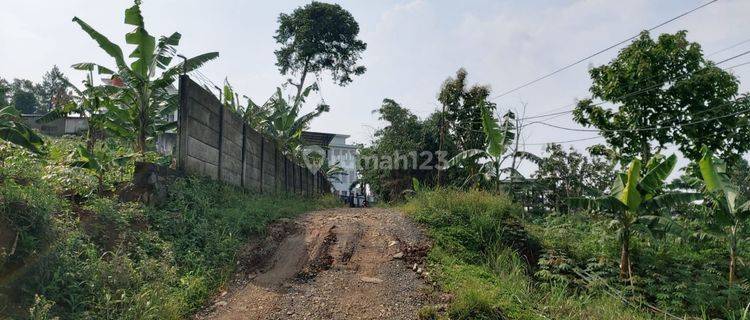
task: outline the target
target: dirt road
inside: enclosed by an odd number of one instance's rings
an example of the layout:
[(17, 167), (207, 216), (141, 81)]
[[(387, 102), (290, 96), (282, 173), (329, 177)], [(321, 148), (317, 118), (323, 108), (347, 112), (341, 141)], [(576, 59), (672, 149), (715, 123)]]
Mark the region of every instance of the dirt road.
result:
[(271, 226), (265, 238), (251, 240), (241, 256), (239, 270), (231, 286), (216, 299), (213, 305), (198, 315), (196, 319), (415, 319), (419, 308), (434, 301), (432, 289), (421, 269), (428, 243), (422, 232), (410, 221), (399, 213), (387, 209), (371, 208), (344, 208), (308, 213), (293, 221), (282, 221)]

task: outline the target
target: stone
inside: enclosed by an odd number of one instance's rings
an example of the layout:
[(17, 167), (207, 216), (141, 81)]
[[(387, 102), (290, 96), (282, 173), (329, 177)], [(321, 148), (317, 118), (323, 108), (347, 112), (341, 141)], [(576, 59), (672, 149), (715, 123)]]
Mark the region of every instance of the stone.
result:
[(403, 252), (399, 252), (393, 255), (393, 259), (402, 259), (404, 257), (404, 253)]
[(220, 307), (228, 306), (227, 305), (228, 303), (227, 302), (222, 300), (223, 301), (219, 301), (215, 303), (215, 306)]
[(361, 281), (368, 283), (370, 283), (379, 284), (383, 282), (383, 280), (378, 278), (372, 277), (361, 277)]
[(449, 302), (453, 301), (454, 297), (454, 295), (450, 293), (442, 293), (440, 296), (440, 300), (444, 302)]

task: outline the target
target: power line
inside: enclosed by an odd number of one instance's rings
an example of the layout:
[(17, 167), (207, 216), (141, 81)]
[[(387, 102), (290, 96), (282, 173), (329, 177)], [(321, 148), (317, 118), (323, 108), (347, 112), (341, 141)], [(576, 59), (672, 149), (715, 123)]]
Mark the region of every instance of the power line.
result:
[(718, 65), (726, 62), (737, 58), (748, 54), (750, 53), (750, 50), (748, 50), (736, 55), (729, 58), (728, 58), (716, 63), (716, 65)]
[(553, 141), (547, 142), (541, 143), (543, 142), (535, 143), (519, 143), (519, 145), (528, 146), (544, 145), (553, 144), (557, 144), (568, 143), (585, 141), (597, 139), (602, 139), (605, 137), (599, 136), (596, 136), (592, 137), (577, 139), (568, 140), (560, 141)]
[[(657, 89), (663, 86), (668, 80), (663, 82), (655, 84), (639, 90), (622, 95), (613, 99), (614, 100), (618, 100), (643, 93), (649, 91)], [(563, 111), (546, 114), (541, 114), (533, 116), (525, 117), (520, 120), (527, 120), (541, 118), (568, 113), (574, 111), (572, 109)], [(715, 63), (712, 66), (716, 66), (749, 54), (750, 54), (750, 50), (748, 50), (731, 57)], [(705, 70), (709, 68), (709, 65), (702, 68), (692, 72), (689, 74), (684, 76), (683, 79), (698, 72)], [(746, 62), (741, 64), (726, 68), (722, 68), (722, 70), (729, 70), (750, 63), (750, 62)], [(602, 101), (591, 105), (594, 106), (601, 105), (607, 102), (606, 101)], [(576, 103), (572, 103), (557, 109), (574, 106)], [(654, 78), (655, 76), (650, 77), (645, 80)]]
[(654, 131), (681, 127), (698, 124), (720, 119), (734, 116), (749, 112), (750, 112), (750, 109), (740, 111), (721, 116), (696, 121), (687, 123), (667, 126), (644, 127), (640, 128), (622, 129), (596, 129), (574, 128), (560, 126), (540, 121), (532, 122), (526, 125), (539, 124), (554, 128), (568, 131), (587, 132), (621, 132), (644, 131)]
[(741, 63), (727, 68), (728, 69), (732, 69), (746, 65), (750, 64), (750, 61), (746, 61), (748, 62)]
[[(491, 100), (495, 100), (506, 95), (521, 89), (566, 70), (587, 60), (637, 38), (641, 34), (639, 33), (628, 38), (596, 52), (558, 69), (523, 84), (510, 90), (504, 92), (492, 98)], [(646, 30), (650, 32), (656, 29), (674, 21), (711, 4), (719, 0), (713, 0), (681, 14)]]
[(713, 53), (708, 54), (708, 56), (717, 55), (715, 54), (721, 53), (739, 46), (744, 44), (750, 42), (750, 38), (744, 40), (729, 46), (729, 47), (724, 48), (717, 51), (711, 52)]

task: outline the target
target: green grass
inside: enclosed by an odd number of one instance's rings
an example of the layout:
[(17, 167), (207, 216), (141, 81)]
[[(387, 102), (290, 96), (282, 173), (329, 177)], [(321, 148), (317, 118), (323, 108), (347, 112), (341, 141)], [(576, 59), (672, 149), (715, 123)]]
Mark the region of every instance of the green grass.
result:
[[(0, 144), (0, 220), (2, 233), (19, 234), (16, 251), (10, 254), (10, 247), (15, 237), (0, 236), (0, 317), (45, 319), (55, 316), (65, 319), (184, 319), (207, 302), (227, 280), (236, 266), (236, 253), (251, 235), (264, 232), (266, 225), (276, 219), (294, 216), (307, 211), (339, 205), (334, 197), (306, 198), (288, 195), (255, 195), (220, 183), (194, 178), (179, 179), (170, 186), (168, 201), (156, 207), (149, 207), (136, 203), (119, 203), (114, 196), (97, 196), (94, 191), (96, 184), (89, 171), (69, 168), (65, 163), (65, 154), (80, 142), (71, 138), (49, 140), (52, 152), (42, 157), (35, 157), (15, 148)], [(108, 175), (107, 184), (110, 189), (129, 177), (121, 172), (132, 172), (132, 164)]]
[[(584, 285), (575, 276), (550, 262), (552, 258), (558, 260), (565, 259), (567, 265), (585, 270), (604, 280), (588, 287), (597, 286), (603, 289), (601, 284), (606, 281), (612, 287), (638, 303), (646, 302), (660, 309), (679, 316), (687, 315), (703, 319), (738, 319), (750, 300), (750, 284), (742, 280), (731, 289), (727, 287), (726, 273), (727, 269), (726, 249), (721, 243), (705, 239), (685, 239), (669, 234), (663, 236), (641, 235), (632, 238), (631, 244), (633, 267), (633, 286), (618, 280), (617, 273), (619, 254), (618, 242), (614, 231), (607, 227), (609, 220), (580, 213), (550, 214), (530, 220), (525, 225), (526, 229), (544, 244), (550, 259), (540, 261), (537, 275), (577, 286)], [(680, 217), (675, 217), (681, 225), (697, 224), (690, 229), (699, 230), (700, 224)], [(748, 279), (749, 275), (747, 268), (739, 268), (738, 273), (740, 279)]]
[(625, 306), (617, 299), (597, 291), (573, 290), (567, 285), (535, 281), (532, 268), (518, 252), (532, 252), (540, 249), (538, 241), (527, 233), (518, 223), (520, 208), (503, 195), (495, 195), (479, 191), (436, 190), (418, 193), (400, 208), (416, 221), (426, 225), (429, 234), (434, 240), (434, 245), (428, 257), (429, 267), (441, 288), (456, 295), (444, 316), (453, 319), (651, 319), (652, 315), (646, 311)]

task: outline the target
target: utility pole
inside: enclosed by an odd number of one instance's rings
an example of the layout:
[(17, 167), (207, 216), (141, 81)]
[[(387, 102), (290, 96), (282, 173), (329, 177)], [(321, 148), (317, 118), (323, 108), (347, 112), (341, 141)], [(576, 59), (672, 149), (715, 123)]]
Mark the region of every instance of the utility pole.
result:
[[(438, 151), (443, 151), (444, 142), (445, 136), (445, 104), (442, 104), (440, 132), (439, 146)], [(445, 169), (441, 167), (442, 168), (438, 168), (437, 177), (437, 184), (438, 186), (442, 186), (442, 171)]]
[[(523, 114), (520, 118), (517, 114), (514, 119), (515, 125), (515, 137), (513, 152), (512, 157), (511, 170), (509, 178), (510, 182), (510, 192), (511, 196), (514, 196), (514, 175), (517, 171), (517, 167), (516, 160), (518, 156), (519, 142), (520, 139), (522, 126), (521, 125), (521, 117), (525, 117), (526, 108), (527, 104), (524, 102), (522, 102), (523, 111), (522, 114)], [(520, 160), (517, 165), (520, 166)]]

